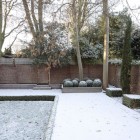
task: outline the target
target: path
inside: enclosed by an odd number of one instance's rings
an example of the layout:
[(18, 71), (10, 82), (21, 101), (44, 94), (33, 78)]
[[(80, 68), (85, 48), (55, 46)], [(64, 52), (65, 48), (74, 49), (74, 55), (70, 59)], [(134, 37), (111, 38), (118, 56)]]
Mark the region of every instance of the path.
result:
[(88, 94), (90, 93), (80, 94), (71, 94), (67, 93), (69, 94), (60, 94), (59, 99), (56, 116), (55, 125), (52, 137), (52, 140), (139, 140), (140, 138), (140, 114), (124, 106), (118, 102), (106, 96), (105, 94), (101, 93), (96, 93)]

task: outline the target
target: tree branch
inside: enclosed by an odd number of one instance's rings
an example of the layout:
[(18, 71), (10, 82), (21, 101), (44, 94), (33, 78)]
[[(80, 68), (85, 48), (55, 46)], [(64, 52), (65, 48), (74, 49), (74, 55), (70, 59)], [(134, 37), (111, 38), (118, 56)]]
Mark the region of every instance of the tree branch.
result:
[(30, 15), (29, 6), (28, 8), (27, 0), (22, 0), (25, 12), (27, 21), (28, 21), (29, 27), (34, 39), (36, 38), (36, 34), (34, 28)]
[(34, 8), (34, 0), (31, 0), (31, 12), (34, 23), (36, 31), (38, 32), (39, 31), (38, 26), (37, 20), (35, 15)]
[(19, 23), (19, 24), (11, 30), (8, 34), (4, 36), (4, 38), (8, 37), (11, 33), (21, 26), (22, 26), (25, 20), (24, 20), (20, 22)]
[(21, 30), (21, 31), (17, 33), (13, 41), (12, 42), (9, 47), (12, 47), (16, 40), (19, 34), (25, 30)]
[(38, 16), (39, 26), (40, 32), (43, 32), (43, 20), (42, 22), (43, 14), (42, 10), (43, 6), (43, 0), (39, 0), (38, 3)]

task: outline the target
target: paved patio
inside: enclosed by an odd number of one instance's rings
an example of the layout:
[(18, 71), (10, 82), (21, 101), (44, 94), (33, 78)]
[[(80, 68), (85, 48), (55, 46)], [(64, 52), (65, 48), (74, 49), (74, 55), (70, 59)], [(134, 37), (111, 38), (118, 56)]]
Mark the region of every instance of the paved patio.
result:
[(140, 138), (140, 114), (126, 107), (119, 102), (108, 97), (103, 93), (96, 93), (88, 94), (90, 93), (86, 93), (84, 94), (64, 94), (59, 96), (59, 101), (57, 109), (55, 124), (54, 130), (53, 131), (52, 140), (139, 140)]

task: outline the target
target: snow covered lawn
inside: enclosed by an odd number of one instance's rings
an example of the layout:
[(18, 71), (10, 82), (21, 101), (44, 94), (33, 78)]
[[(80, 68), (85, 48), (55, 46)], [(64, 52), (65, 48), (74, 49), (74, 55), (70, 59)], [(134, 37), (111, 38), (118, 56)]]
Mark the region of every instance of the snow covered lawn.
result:
[(51, 101), (0, 101), (0, 140), (44, 140), (48, 122), (51, 111), (53, 104), (53, 102)]

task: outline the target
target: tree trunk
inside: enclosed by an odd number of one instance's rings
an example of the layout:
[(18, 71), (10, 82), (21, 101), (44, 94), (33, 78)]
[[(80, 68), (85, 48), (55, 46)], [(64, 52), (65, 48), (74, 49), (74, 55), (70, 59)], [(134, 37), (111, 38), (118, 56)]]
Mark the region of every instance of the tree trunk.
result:
[(38, 3), (38, 16), (39, 26), (40, 32), (43, 32), (43, 20), (42, 22), (43, 14), (43, 10), (42, 12), (43, 8), (43, 0), (39, 0)]
[(108, 58), (109, 44), (109, 19), (108, 4), (108, 0), (103, 0), (103, 9), (104, 23), (104, 44), (103, 59), (103, 89), (106, 89), (108, 86)]
[(78, 14), (76, 10), (76, 3), (77, 2), (73, 1), (73, 7), (72, 14), (74, 29), (74, 34), (75, 40), (74, 38), (75, 42), (76, 51), (77, 59), (79, 74), (79, 79), (82, 80), (83, 80), (83, 67), (81, 57), (80, 51), (79, 40), (80, 30), (78, 26)]
[(3, 38), (2, 35), (2, 23), (3, 19), (2, 10), (2, 0), (0, 2), (0, 57), (1, 55), (1, 51), (3, 43), (1, 42), (3, 42), (2, 39)]
[(34, 26), (32, 20), (30, 16), (30, 13), (27, 1), (26, 0), (22, 0), (24, 8), (26, 15), (27, 20), (29, 25), (30, 30), (33, 36), (34, 40), (36, 40), (36, 34), (34, 28)]
[(38, 33), (39, 32), (37, 20), (35, 15), (35, 11), (34, 10), (35, 6), (34, 2), (36, 1), (32, 0), (31, 1), (31, 11), (32, 17), (36, 31)]
[(82, 80), (83, 80), (83, 67), (81, 57), (80, 51), (79, 40), (79, 34), (77, 25), (77, 21), (75, 24), (76, 34), (76, 46), (77, 60), (79, 72), (79, 79)]

